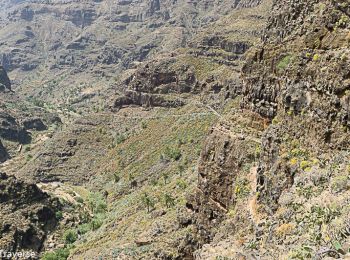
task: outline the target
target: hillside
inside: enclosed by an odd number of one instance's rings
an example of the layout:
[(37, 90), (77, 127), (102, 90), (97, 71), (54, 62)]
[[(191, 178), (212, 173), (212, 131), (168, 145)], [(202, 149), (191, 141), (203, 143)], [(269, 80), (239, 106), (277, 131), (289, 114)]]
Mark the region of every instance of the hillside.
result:
[[(299, 1), (295, 0), (177, 1), (160, 0), (96, 1), (61, 0), (45, 2), (35, 0), (21, 1), (5, 0), (0, 3), (0, 102), (1, 106), (0, 147), (0, 188), (1, 214), (12, 216), (8, 219), (0, 218), (0, 250), (35, 253), (35, 259), (280, 259), (347, 259), (350, 253), (349, 208), (350, 183), (349, 154), (349, 81), (350, 5), (349, 1), (317, 0)], [(25, 225), (18, 228), (18, 217)]]

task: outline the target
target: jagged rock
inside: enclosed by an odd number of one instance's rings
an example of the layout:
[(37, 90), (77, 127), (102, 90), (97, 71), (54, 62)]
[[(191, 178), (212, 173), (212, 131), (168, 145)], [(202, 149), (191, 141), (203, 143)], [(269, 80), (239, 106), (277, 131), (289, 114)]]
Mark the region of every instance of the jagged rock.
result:
[(42, 131), (47, 129), (46, 125), (43, 122), (40, 118), (30, 118), (32, 119), (27, 119), (22, 122), (23, 125), (26, 130), (33, 130)]
[(195, 213), (195, 222), (198, 234), (201, 239), (200, 244), (207, 243), (212, 240), (215, 234), (215, 230), (226, 217), (226, 215), (230, 209), (236, 203), (236, 197), (234, 189), (237, 178), (242, 174), (242, 167), (251, 160), (250, 147), (249, 141), (243, 140), (238, 137), (232, 137), (229, 131), (223, 129), (218, 126), (213, 130), (207, 139), (201, 154), (198, 170), (199, 174), (198, 183), (198, 190), (194, 195), (190, 196), (186, 207)]
[(30, 142), (31, 138), (29, 133), (22, 127), (17, 123), (16, 119), (4, 111), (0, 111), (0, 136), (5, 139), (19, 142), (23, 144)]
[(0, 142), (0, 163), (1, 163), (7, 160), (9, 157), (8, 153), (6, 149), (3, 145), (1, 141)]
[(197, 91), (197, 81), (194, 74), (191, 70), (189, 66), (183, 66), (177, 69), (176, 64), (177, 60), (174, 58), (166, 58), (159, 60), (154, 60), (138, 68), (132, 75), (121, 83), (128, 89), (125, 92), (124, 96), (119, 97), (114, 101), (113, 108), (119, 108), (130, 105), (135, 105), (149, 107), (154, 107), (158, 106), (163, 107), (178, 107), (184, 105), (184, 101), (177, 99), (172, 100), (164, 94), (170, 94), (172, 93), (177, 94), (193, 92), (193, 93)]
[(11, 83), (9, 78), (5, 70), (1, 65), (0, 68), (0, 90), (3, 91), (6, 89), (11, 90)]
[(13, 253), (22, 251), (33, 252), (37, 255), (42, 249), (43, 244), (49, 232), (53, 231), (57, 223), (55, 212), (59, 206), (58, 201), (50, 199), (48, 195), (44, 193), (34, 184), (27, 184), (3, 173), (0, 173), (0, 221), (0, 250)]

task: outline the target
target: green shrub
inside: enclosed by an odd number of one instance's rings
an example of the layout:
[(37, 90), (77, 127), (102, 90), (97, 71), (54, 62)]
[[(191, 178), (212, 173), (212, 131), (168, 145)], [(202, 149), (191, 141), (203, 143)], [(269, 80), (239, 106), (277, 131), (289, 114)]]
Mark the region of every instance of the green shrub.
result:
[(318, 61), (320, 59), (320, 55), (319, 54), (315, 54), (313, 57), (313, 61)]
[(91, 230), (95, 231), (96, 230), (100, 228), (103, 224), (105, 216), (104, 214), (98, 214), (91, 220), (90, 224)]
[(242, 179), (244, 180), (239, 180), (236, 182), (234, 191), (235, 195), (239, 198), (245, 197), (245, 196), (249, 195), (250, 190), (249, 187), (249, 181), (246, 179)]
[(62, 249), (58, 249), (53, 252), (48, 252), (43, 255), (41, 259), (44, 260), (66, 260), (69, 256), (69, 250), (68, 248), (64, 248)]
[(185, 170), (185, 166), (183, 164), (179, 164), (181, 165), (178, 165), (178, 169), (180, 176), (182, 176)]
[(311, 162), (307, 161), (301, 161), (300, 163), (300, 167), (304, 170), (311, 166)]
[(181, 157), (181, 153), (180, 149), (176, 148), (173, 148), (167, 147), (165, 151), (165, 155), (166, 157), (175, 161), (179, 160)]
[(187, 182), (185, 180), (181, 179), (177, 180), (176, 183), (177, 187), (183, 190), (185, 190), (188, 186)]
[(152, 186), (157, 186), (158, 184), (158, 179), (154, 178), (152, 178), (150, 182)]
[(77, 202), (83, 204), (84, 203), (84, 199), (81, 197), (77, 197), (76, 200)]
[(167, 172), (163, 172), (162, 175), (164, 182), (165, 186), (168, 182), (169, 178), (169, 174)]
[(57, 220), (59, 220), (63, 219), (63, 215), (62, 211), (57, 211), (55, 214)]
[(349, 22), (349, 17), (346, 15), (344, 13), (336, 24), (335, 28), (337, 29), (338, 27), (343, 28), (345, 28)]
[(299, 148), (295, 148), (293, 149), (292, 149), (290, 153), (291, 157), (306, 157), (308, 156), (308, 152), (304, 149)]
[(87, 203), (91, 210), (94, 214), (107, 212), (106, 211), (107, 209), (107, 205), (105, 200), (101, 194), (99, 193), (90, 193), (87, 200)]
[(277, 67), (278, 71), (282, 71), (286, 69), (291, 62), (292, 62), (294, 58), (293, 56), (289, 54), (290, 55), (288, 55), (283, 58), (278, 62)]
[(120, 144), (126, 141), (126, 139), (127, 139), (125, 135), (121, 134), (122, 135), (118, 135), (116, 138), (116, 143), (119, 144)]
[(164, 203), (167, 208), (171, 208), (171, 207), (175, 206), (175, 198), (171, 195), (167, 193), (166, 192), (163, 196)]
[(147, 127), (147, 123), (143, 121), (141, 124), (142, 129), (146, 129)]
[(63, 237), (66, 244), (72, 244), (77, 240), (78, 236), (77, 232), (74, 230), (68, 230), (64, 233)]
[(80, 225), (79, 225), (78, 229), (78, 233), (82, 235), (85, 234), (92, 229), (92, 227), (91, 223), (85, 223)]

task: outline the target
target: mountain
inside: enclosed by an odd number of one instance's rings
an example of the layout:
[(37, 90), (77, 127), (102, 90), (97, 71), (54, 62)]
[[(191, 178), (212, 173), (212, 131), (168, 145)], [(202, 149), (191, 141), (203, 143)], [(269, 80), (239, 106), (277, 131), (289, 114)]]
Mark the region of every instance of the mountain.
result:
[[(207, 0), (201, 1), (169, 0), (96, 0), (92, 1), (62, 0), (53, 1), (31, 0), (24, 1), (3, 0), (0, 5), (0, 120), (0, 172), (7, 172), (0, 179), (0, 202), (3, 215), (10, 215), (10, 219), (0, 219), (0, 251), (35, 253), (35, 259), (325, 259), (349, 257), (349, 127), (349, 25), (350, 6), (347, 1), (319, 0)], [(20, 219), (26, 226), (17, 227)]]
[[(78, 98), (88, 99), (99, 91), (103, 92), (105, 87), (112, 85), (122, 70), (135, 67), (137, 63), (160, 53), (167, 53), (179, 47), (186, 46), (186, 42), (196, 31), (214, 21), (218, 20), (220, 16), (246, 4), (239, 1), (226, 1), (222, 2), (212, 1), (162, 1), (157, 0), (147, 1), (92, 1), (88, 3), (73, 0), (48, 2), (38, 1), (4, 1), (4, 7), (0, 13), (1, 23), (0, 40), (2, 44), (0, 56), (1, 62), (6, 70), (11, 73), (15, 88), (26, 96), (33, 97), (55, 105), (68, 106)], [(38, 84), (44, 85), (39, 88), (34, 88)]]

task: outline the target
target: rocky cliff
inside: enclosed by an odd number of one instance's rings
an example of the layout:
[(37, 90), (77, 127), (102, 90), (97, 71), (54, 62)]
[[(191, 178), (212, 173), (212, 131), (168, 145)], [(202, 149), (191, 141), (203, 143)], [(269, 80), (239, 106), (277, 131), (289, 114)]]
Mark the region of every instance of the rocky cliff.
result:
[[(252, 111), (263, 120), (266, 130), (261, 129), (262, 136), (261, 143), (256, 149), (258, 156), (257, 162), (248, 166), (245, 171), (240, 165), (253, 155), (236, 154), (237, 150), (248, 151), (251, 133), (243, 135), (241, 142), (218, 139), (215, 128), (203, 151), (199, 171), (199, 191), (188, 207), (194, 210), (197, 216), (197, 234), (211, 243), (197, 252), (198, 260), (212, 255), (232, 257), (268, 259), (296, 258), (301, 259), (331, 257), (340, 258), (349, 256), (349, 210), (346, 202), (349, 195), (348, 142), (349, 138), (348, 127), (349, 99), (348, 95), (349, 5), (348, 1), (275, 1), (261, 46), (251, 49), (246, 56), (247, 60), (242, 70), (243, 86), (241, 107)], [(236, 198), (243, 191), (243, 202)]]

